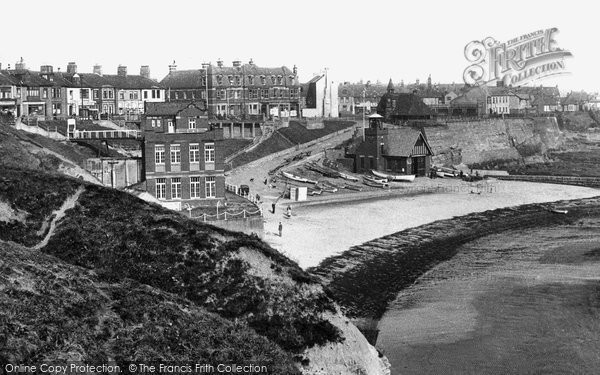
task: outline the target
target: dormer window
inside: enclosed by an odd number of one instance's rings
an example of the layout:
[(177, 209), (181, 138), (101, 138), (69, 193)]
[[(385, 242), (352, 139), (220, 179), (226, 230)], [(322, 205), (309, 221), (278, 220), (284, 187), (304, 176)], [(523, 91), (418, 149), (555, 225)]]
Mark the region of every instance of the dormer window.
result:
[(218, 75), (217, 78), (217, 83), (218, 85), (222, 85), (223, 81), (223, 77), (222, 75)]
[(254, 76), (250, 75), (249, 77), (248, 75), (248, 84), (250, 85), (254, 85)]
[(233, 77), (234, 76), (230, 75), (228, 77), (229, 84), (232, 85), (233, 85)]
[(237, 86), (241, 85), (241, 83), (240, 76), (237, 76), (236, 74), (235, 79), (235, 85)]
[(271, 76), (271, 81), (273, 85), (276, 83), (276, 79), (275, 76)]
[(261, 78), (261, 83), (262, 85), (266, 85), (266, 77), (264, 76), (259, 77)]
[(282, 85), (282, 76), (277, 76), (277, 85)]

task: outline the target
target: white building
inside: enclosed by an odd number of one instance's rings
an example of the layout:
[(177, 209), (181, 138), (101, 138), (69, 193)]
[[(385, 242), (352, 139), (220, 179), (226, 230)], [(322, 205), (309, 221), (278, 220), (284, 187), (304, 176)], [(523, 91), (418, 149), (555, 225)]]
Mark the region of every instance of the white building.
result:
[(307, 84), (303, 85), (305, 90), (302, 95), (305, 97), (305, 106), (302, 110), (302, 117), (307, 117), (311, 118), (318, 117), (339, 117), (338, 90), (338, 82), (334, 82), (326, 69), (323, 74), (315, 75)]

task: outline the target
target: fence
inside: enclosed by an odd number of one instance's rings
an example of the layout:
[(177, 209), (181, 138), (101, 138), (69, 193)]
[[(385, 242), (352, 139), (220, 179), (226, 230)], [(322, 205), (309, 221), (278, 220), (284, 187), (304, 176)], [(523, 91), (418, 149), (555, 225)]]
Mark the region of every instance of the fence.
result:
[(600, 187), (600, 177), (589, 177), (567, 176), (554, 176), (532, 175), (511, 175), (507, 176), (493, 176), (500, 180), (525, 181), (533, 182), (548, 183), (571, 185), (583, 186), (590, 187)]
[[(203, 212), (194, 212), (193, 210), (189, 210), (189, 214), (191, 218), (201, 218), (204, 222), (208, 221), (229, 220), (236, 220), (247, 219), (253, 217), (261, 217), (264, 215), (259, 205), (255, 210), (242, 209), (241, 211), (233, 212), (228, 211), (227, 208), (223, 207), (223, 211), (219, 213), (219, 204), (217, 204), (217, 209), (215, 214), (210, 214)], [(245, 191), (236, 185), (225, 183), (225, 190), (231, 192), (246, 199), (257, 206), (260, 202), (254, 194), (249, 194), (249, 191)]]

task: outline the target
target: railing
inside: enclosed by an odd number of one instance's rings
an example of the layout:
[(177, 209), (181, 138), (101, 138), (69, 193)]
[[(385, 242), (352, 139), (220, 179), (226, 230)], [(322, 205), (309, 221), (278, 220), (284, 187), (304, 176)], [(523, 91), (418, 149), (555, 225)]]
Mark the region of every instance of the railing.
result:
[(139, 130), (84, 130), (86, 131), (75, 130), (72, 134), (71, 138), (76, 139), (134, 139), (139, 140), (143, 138), (142, 132)]
[(190, 211), (190, 218), (201, 218), (204, 222), (208, 221), (225, 220), (233, 220), (245, 219), (252, 216), (262, 216), (262, 210), (258, 209), (254, 211), (244, 210), (237, 212), (233, 212), (225, 211), (221, 213), (217, 212), (216, 214), (206, 214), (208, 213)]

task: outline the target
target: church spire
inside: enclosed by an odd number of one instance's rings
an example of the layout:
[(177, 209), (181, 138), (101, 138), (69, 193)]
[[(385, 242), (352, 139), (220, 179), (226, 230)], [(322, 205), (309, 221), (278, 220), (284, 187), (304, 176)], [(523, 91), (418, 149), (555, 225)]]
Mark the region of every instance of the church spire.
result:
[(391, 94), (394, 93), (394, 86), (391, 78), (390, 78), (387, 88), (387, 93)]

